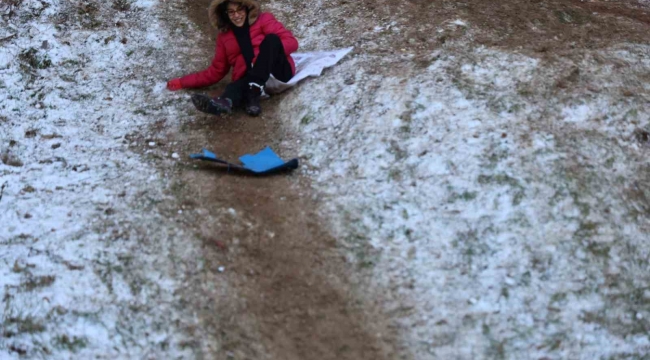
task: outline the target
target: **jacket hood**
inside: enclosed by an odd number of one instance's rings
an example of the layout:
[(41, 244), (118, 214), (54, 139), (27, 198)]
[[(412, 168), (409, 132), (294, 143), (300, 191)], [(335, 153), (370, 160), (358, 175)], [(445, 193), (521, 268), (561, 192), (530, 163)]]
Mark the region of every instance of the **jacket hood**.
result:
[(250, 26), (258, 19), (260, 12), (260, 6), (258, 2), (254, 0), (213, 0), (210, 5), (208, 10), (209, 12), (209, 19), (212, 26), (221, 32), (225, 32), (229, 30), (231, 26), (230, 21), (226, 12), (227, 2), (235, 2), (240, 3), (248, 9), (248, 21)]

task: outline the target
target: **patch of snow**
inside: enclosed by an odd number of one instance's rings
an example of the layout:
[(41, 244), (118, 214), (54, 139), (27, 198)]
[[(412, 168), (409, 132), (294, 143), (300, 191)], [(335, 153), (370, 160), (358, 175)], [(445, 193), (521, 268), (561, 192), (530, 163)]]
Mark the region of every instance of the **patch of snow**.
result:
[(467, 25), (468, 24), (464, 21), (460, 19), (457, 19), (451, 22), (451, 23), (458, 26), (466, 27)]
[(565, 121), (570, 122), (584, 122), (589, 120), (592, 116), (592, 108), (586, 104), (576, 106), (563, 109), (561, 114)]
[(155, 6), (158, 5), (158, 1), (154, 0), (137, 0), (132, 3), (135, 5), (135, 6), (147, 9)]
[[(18, 35), (3, 42), (0, 52), (0, 257), (0, 286), (2, 290), (2, 335), (0, 339), (0, 358), (10, 359), (22, 357), (74, 358), (114, 357), (119, 358), (161, 358), (192, 357), (196, 350), (183, 345), (188, 339), (182, 328), (197, 320), (178, 303), (184, 276), (183, 268), (201, 264), (200, 250), (187, 240), (188, 236), (153, 205), (170, 200), (166, 191), (169, 180), (129, 148), (131, 135), (140, 133), (155, 119), (144, 114), (160, 111), (146, 107), (162, 102), (159, 84), (158, 95), (150, 95), (157, 82), (148, 72), (154, 60), (149, 56), (173, 43), (156, 18), (158, 1), (136, 1), (137, 18), (112, 10), (110, 3), (96, 5), (96, 23), (85, 22), (95, 10), (89, 7), (82, 11), (74, 7), (93, 5), (67, 2), (26, 0), (17, 3), (14, 16), (2, 16), (0, 28)], [(117, 21), (124, 23), (121, 27), (112, 26)], [(56, 16), (67, 16), (64, 22)]]
[[(631, 305), (599, 290), (608, 281), (604, 265), (637, 263), (649, 251), (646, 219), (637, 218), (624, 198), (627, 186), (644, 179), (642, 167), (649, 164), (629, 135), (637, 127), (648, 126), (649, 112), (637, 103), (616, 101), (617, 92), (604, 92), (577, 102), (573, 98), (551, 97), (543, 92), (553, 88), (558, 70), (523, 55), (505, 53), (480, 47), (470, 51), (446, 50), (424, 70), (399, 69), (405, 76), (382, 76), (365, 70), (368, 65), (391, 60), (365, 56), (345, 60), (324, 78), (312, 80), (288, 95), (280, 105), (285, 113), (292, 111), (293, 127), (303, 134), (299, 152), (311, 169), (316, 188), (325, 195), (323, 210), (351, 262), (373, 274), (366, 290), (370, 295), (374, 289), (393, 289), (390, 293), (380, 292), (388, 307), (413, 307), (412, 315), (399, 318), (414, 358), (489, 358), (481, 355), (502, 351), (508, 358), (547, 357), (586, 359), (647, 352), (648, 336), (624, 336), (617, 330), (625, 326), (618, 317)], [(607, 87), (650, 70), (641, 63), (627, 73), (613, 74), (598, 66), (581, 68), (581, 72)], [(616, 276), (639, 284), (650, 285), (650, 278), (639, 268)], [(633, 57), (648, 48), (606, 52), (609, 57)], [(619, 292), (637, 291), (621, 283), (607, 285)], [(355, 84), (344, 85), (345, 74), (357, 73)], [(337, 94), (330, 102), (317, 99), (323, 94)], [(626, 119), (633, 117), (637, 122), (633, 128)], [(310, 122), (298, 122), (306, 116)]]

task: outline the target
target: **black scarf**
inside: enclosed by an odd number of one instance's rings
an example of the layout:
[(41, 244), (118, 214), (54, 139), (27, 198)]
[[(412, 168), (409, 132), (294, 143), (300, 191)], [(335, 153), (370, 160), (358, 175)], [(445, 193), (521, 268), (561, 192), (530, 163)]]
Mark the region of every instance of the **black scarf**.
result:
[(231, 29), (232, 29), (243, 56), (246, 62), (247, 69), (249, 70), (252, 68), (252, 64), (254, 56), (254, 53), (250, 35), (250, 27), (247, 14), (246, 18), (242, 27), (238, 27), (232, 24)]

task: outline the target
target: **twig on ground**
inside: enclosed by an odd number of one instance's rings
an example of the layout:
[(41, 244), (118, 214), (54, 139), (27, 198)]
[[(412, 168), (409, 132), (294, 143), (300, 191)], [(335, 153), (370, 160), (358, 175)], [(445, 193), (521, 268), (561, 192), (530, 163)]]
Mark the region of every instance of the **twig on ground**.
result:
[(5, 181), (2, 185), (1, 187), (0, 185), (0, 202), (2, 199), (4, 190), (7, 185), (7, 181)]
[(8, 36), (0, 39), (0, 43), (1, 43), (5, 41), (7, 41), (17, 36), (17, 34), (15, 33), (13, 34)]

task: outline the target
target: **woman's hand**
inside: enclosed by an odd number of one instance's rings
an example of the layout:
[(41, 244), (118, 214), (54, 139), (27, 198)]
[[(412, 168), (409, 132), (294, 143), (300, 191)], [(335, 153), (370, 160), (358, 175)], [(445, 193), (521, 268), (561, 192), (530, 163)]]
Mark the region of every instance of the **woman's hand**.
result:
[(167, 89), (171, 91), (176, 91), (182, 89), (180, 78), (174, 78), (176, 79), (169, 80), (167, 83)]

